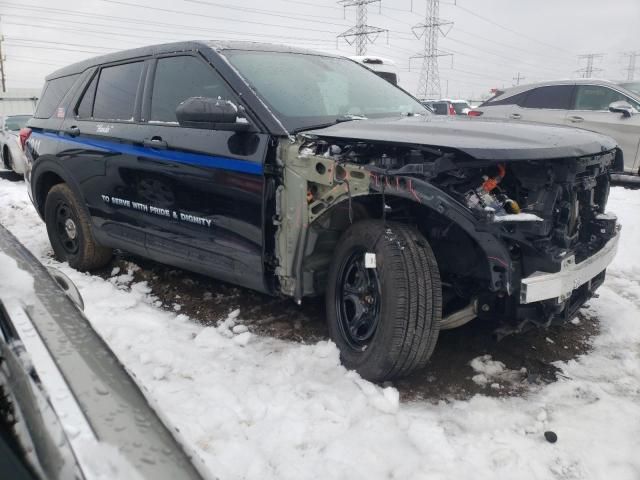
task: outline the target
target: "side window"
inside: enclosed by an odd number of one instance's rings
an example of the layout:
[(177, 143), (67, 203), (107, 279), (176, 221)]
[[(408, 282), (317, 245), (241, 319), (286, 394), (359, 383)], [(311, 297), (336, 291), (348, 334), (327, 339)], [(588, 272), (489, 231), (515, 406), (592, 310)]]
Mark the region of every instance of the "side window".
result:
[(78, 105), (75, 113), (78, 118), (85, 119), (91, 118), (93, 106), (94, 97), (98, 76), (96, 73), (91, 81), (89, 85), (86, 89), (79, 104)]
[(93, 117), (98, 119), (128, 121), (133, 121), (136, 96), (144, 62), (137, 62), (103, 68), (100, 72), (95, 96), (93, 112)]
[(573, 89), (573, 85), (559, 85), (555, 86), (551, 86), (535, 88), (529, 92), (522, 106), (526, 108), (551, 109), (568, 110), (570, 106), (571, 97)]
[(43, 119), (50, 118), (54, 113), (56, 109), (65, 95), (72, 86), (79, 75), (71, 75), (48, 81), (44, 88), (35, 113), (34, 117)]
[(177, 123), (175, 112), (177, 106), (185, 100), (191, 97), (203, 97), (216, 98), (220, 97), (231, 101), (235, 96), (222, 78), (213, 68), (197, 58), (192, 56), (177, 56), (158, 59), (152, 91), (150, 121)]
[(522, 106), (523, 101), (526, 96), (527, 92), (526, 91), (521, 93), (504, 98), (504, 94), (501, 94), (488, 100), (480, 106), (487, 106), (510, 105), (517, 105)]
[(606, 87), (595, 85), (579, 85), (577, 89), (574, 109), (579, 110), (608, 111), (610, 104), (617, 101), (626, 101), (637, 109), (640, 109), (640, 105), (636, 102), (621, 93)]

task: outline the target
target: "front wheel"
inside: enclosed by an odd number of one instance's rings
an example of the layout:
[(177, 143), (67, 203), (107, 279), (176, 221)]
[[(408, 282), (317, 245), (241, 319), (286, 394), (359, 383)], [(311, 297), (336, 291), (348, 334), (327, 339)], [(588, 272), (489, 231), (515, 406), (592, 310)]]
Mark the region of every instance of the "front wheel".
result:
[(3, 163), (6, 170), (14, 170), (13, 166), (13, 162), (10, 151), (8, 147), (5, 147), (3, 157)]
[[(374, 381), (382, 381), (403, 376), (425, 366), (434, 349), (438, 337), (442, 307), (440, 276), (434, 255), (426, 239), (415, 229), (407, 225), (391, 222), (385, 224), (378, 220), (366, 220), (353, 225), (342, 236), (336, 249), (329, 273), (329, 282), (326, 294), (326, 307), (330, 336), (340, 349), (342, 362), (348, 368), (357, 370), (364, 378)], [(366, 253), (371, 263), (375, 254), (375, 266), (365, 264)]]

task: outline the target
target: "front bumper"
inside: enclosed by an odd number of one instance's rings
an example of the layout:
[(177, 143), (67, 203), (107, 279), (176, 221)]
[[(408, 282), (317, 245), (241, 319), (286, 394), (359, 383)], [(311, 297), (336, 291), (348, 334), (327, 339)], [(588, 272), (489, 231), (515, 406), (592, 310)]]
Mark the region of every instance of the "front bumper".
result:
[(566, 258), (562, 263), (561, 271), (554, 273), (536, 272), (521, 280), (520, 291), (520, 304), (527, 304), (555, 298), (560, 302), (566, 300), (572, 292), (591, 280), (607, 268), (614, 258), (617, 251), (620, 234), (618, 225), (616, 233), (597, 253), (577, 264), (573, 256)]

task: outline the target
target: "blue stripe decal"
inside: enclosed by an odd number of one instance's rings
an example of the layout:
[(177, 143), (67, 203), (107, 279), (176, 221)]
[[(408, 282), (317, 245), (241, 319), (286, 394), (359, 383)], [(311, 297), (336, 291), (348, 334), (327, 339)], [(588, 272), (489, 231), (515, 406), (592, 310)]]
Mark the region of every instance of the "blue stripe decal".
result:
[(208, 167), (221, 169), (256, 175), (262, 175), (263, 171), (262, 165), (254, 162), (225, 157), (199, 154), (170, 150), (159, 150), (147, 147), (97, 139), (80, 139), (67, 137), (53, 133), (45, 132), (33, 132), (33, 136), (42, 136), (86, 147), (88, 146), (112, 152), (136, 156), (152, 157), (158, 159), (190, 165)]

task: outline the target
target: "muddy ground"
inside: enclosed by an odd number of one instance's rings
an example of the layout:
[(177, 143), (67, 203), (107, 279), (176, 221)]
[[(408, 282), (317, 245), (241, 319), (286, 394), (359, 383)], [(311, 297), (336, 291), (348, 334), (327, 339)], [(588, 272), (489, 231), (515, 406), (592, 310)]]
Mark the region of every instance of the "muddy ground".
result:
[[(556, 381), (560, 374), (553, 362), (573, 359), (589, 350), (590, 340), (598, 331), (598, 320), (581, 314), (576, 322), (543, 329), (537, 329), (496, 339), (495, 331), (500, 325), (478, 321), (474, 321), (460, 328), (441, 332), (436, 349), (426, 369), (392, 384), (400, 391), (403, 401), (422, 400), (433, 401), (468, 398), (477, 393), (498, 396), (521, 395), (537, 385)], [(181, 312), (207, 325), (214, 325), (236, 309), (240, 309), (239, 321), (245, 324), (254, 334), (303, 343), (312, 343), (328, 338), (324, 315), (324, 305), (321, 299), (306, 300), (300, 307), (290, 300), (274, 298), (182, 270), (139, 258), (118, 254), (108, 267), (98, 273), (105, 278), (111, 276), (114, 268), (118, 268), (121, 273), (126, 272), (132, 263), (141, 267), (134, 274), (135, 281), (147, 281), (154, 295), (161, 301), (164, 308)], [(502, 362), (509, 371), (504, 379), (494, 379), (483, 386), (471, 380), (476, 373), (469, 364), (471, 360), (482, 355), (491, 355), (492, 359)]]

